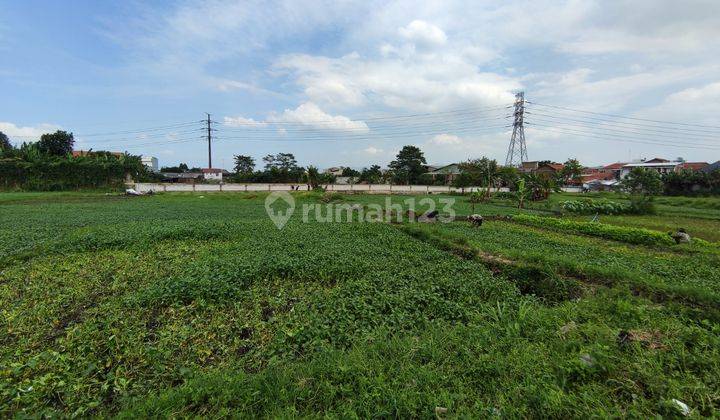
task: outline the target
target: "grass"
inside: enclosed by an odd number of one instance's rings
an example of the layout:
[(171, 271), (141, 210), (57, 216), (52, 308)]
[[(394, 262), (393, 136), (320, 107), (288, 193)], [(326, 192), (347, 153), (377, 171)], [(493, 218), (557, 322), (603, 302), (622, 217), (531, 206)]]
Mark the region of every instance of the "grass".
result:
[[(712, 251), (670, 246), (642, 246), (499, 221), (486, 222), (479, 230), (463, 222), (425, 226), (378, 223), (302, 223), (299, 211), (281, 231), (266, 218), (263, 194), (162, 194), (152, 197), (128, 198), (102, 194), (47, 194), (0, 196), (0, 299), (6, 303), (0, 310), (0, 416), (239, 417), (620, 417), (678, 416), (674, 398), (687, 403), (698, 417), (720, 415), (720, 327), (711, 310), (717, 307), (718, 255)], [(477, 206), (474, 211), (486, 215), (545, 214), (493, 204)], [(334, 197), (333, 202), (366, 205), (384, 203), (385, 196), (353, 195)], [(317, 194), (299, 193), (299, 203), (325, 204)], [(456, 197), (458, 215), (473, 211), (464, 197)], [(398, 203), (409, 197), (391, 197)]]

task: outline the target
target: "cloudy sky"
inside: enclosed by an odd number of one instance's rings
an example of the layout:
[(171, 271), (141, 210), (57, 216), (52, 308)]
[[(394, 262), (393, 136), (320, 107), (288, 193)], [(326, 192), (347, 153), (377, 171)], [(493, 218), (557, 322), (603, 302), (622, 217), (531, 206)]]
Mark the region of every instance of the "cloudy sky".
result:
[(214, 166), (230, 167), (233, 154), (249, 154), (259, 159), (267, 153), (292, 152), (302, 165), (386, 165), (404, 144), (416, 144), (424, 150), (429, 163), (447, 163), (486, 155), (504, 161), (510, 134), (509, 108), (516, 92), (523, 91), (529, 101), (526, 134), (530, 160), (579, 158), (584, 164), (598, 164), (655, 156), (715, 162), (720, 156), (720, 0), (454, 1), (186, 1), (172, 2), (24, 1), (0, 0), (0, 129), (18, 143), (59, 128), (75, 132), (79, 148), (122, 150), (159, 157), (162, 166), (181, 162), (206, 167), (206, 149), (199, 122), (209, 111), (215, 125)]

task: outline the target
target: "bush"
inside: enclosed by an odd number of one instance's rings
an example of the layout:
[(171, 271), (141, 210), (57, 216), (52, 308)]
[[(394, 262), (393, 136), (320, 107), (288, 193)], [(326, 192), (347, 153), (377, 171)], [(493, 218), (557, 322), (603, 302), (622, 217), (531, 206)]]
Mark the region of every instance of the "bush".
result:
[(661, 232), (638, 228), (623, 227), (604, 224), (596, 222), (588, 222), (574, 221), (555, 218), (526, 215), (520, 215), (512, 216), (512, 221), (525, 225), (551, 229), (555, 230), (588, 235), (633, 244), (653, 246), (663, 245), (668, 246), (675, 244), (674, 240), (668, 235)]
[(578, 214), (601, 214), (610, 215), (627, 214), (632, 212), (632, 207), (626, 204), (608, 201), (604, 202), (593, 201), (592, 199), (585, 199), (581, 200), (565, 201), (559, 203), (561, 210), (571, 213)]
[(632, 196), (630, 202), (629, 209), (629, 213), (632, 214), (642, 215), (647, 214), (655, 214), (656, 211), (652, 197), (644, 196)]

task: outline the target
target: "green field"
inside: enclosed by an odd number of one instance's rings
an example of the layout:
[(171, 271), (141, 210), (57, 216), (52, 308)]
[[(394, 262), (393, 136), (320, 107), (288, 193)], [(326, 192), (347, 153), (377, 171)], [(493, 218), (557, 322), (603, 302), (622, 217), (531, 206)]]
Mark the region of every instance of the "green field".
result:
[[(504, 199), (474, 206), (463, 196), (431, 196), (432, 200), (455, 199), (453, 208), (460, 216), (474, 212), (493, 217), (477, 229), (464, 221), (433, 224), (401, 223), (304, 223), (298, 210), (281, 231), (266, 217), (265, 194), (165, 194), (130, 198), (110, 193), (0, 193), (0, 417), (187, 417), (198, 416), (221, 417), (629, 417), (681, 416), (676, 399), (688, 405), (693, 416), (720, 416), (720, 214), (714, 199), (669, 198), (660, 204), (657, 216), (602, 216), (599, 222), (620, 227), (615, 230), (544, 222), (553, 204), (569, 195), (552, 196), (550, 204), (519, 211)], [(385, 204), (386, 196), (296, 193), (297, 205)], [(679, 226), (708, 241), (678, 246), (659, 239)], [(392, 203), (401, 204), (411, 196), (392, 196)], [(523, 222), (517, 213), (540, 217)], [(585, 222), (591, 217), (564, 217)]]

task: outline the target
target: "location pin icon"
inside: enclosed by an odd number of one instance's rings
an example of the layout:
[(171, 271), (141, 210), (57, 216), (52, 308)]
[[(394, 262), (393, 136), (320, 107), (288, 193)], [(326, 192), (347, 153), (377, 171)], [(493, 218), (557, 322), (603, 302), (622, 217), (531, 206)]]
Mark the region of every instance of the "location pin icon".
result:
[[(295, 208), (295, 200), (291, 194), (285, 191), (275, 191), (268, 195), (265, 200), (265, 208), (268, 215), (278, 229), (282, 230), (294, 212)], [(278, 199), (285, 201), (289, 207), (285, 212), (276, 212), (272, 206)]]

